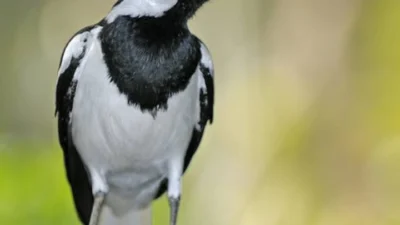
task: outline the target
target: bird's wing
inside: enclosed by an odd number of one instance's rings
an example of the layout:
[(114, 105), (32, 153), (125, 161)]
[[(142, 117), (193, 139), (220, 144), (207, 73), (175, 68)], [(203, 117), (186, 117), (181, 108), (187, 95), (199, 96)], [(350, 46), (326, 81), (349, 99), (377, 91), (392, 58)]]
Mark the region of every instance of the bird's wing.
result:
[(64, 162), (66, 169), (67, 177), (72, 190), (75, 206), (80, 219), (84, 224), (88, 224), (89, 222), (93, 204), (93, 199), (90, 181), (84, 165), (74, 145), (71, 135), (70, 126), (71, 128), (71, 113), (73, 106), (73, 102), (75, 91), (78, 81), (79, 68), (90, 45), (91, 39), (91, 31), (94, 26), (90, 26), (78, 31), (70, 40), (64, 49), (59, 67), (57, 84), (56, 89), (56, 114), (58, 118), (58, 127), (59, 141), (64, 153)]
[[(197, 39), (199, 43), (201, 51), (201, 58), (199, 63), (200, 73), (198, 73), (199, 85), (199, 119), (197, 123), (192, 132), (192, 136), (188, 147), (185, 155), (184, 162), (183, 173), (185, 173), (190, 164), (191, 161), (201, 142), (207, 122), (213, 123), (214, 94), (214, 67), (212, 58), (210, 53), (208, 49), (204, 43)], [(159, 198), (167, 189), (168, 180), (166, 179), (161, 182), (158, 192), (155, 197), (155, 199)]]
[(196, 151), (199, 146), (202, 139), (205, 128), (208, 122), (213, 123), (214, 94), (214, 67), (211, 55), (208, 49), (204, 43), (199, 40), (201, 52), (201, 59), (199, 65), (200, 70), (199, 77), (199, 95), (200, 113), (198, 122), (195, 127), (193, 131), (192, 138), (189, 145), (185, 156), (184, 163), (184, 172), (186, 171)]
[(214, 67), (212, 58), (210, 53), (208, 49), (204, 43), (200, 42), (201, 49), (201, 53), (202, 57), (201, 56), (200, 66), (201, 76), (200, 78), (201, 82), (199, 82), (200, 86), (200, 98), (201, 112), (202, 116), (201, 117), (200, 122), (205, 124), (208, 120), (211, 124), (213, 122), (214, 96)]

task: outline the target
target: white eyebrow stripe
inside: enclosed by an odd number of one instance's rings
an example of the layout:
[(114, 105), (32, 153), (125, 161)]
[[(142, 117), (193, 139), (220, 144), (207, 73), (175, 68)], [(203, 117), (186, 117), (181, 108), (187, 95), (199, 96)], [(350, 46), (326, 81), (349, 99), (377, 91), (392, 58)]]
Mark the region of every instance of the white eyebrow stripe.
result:
[(113, 8), (107, 16), (106, 21), (111, 24), (117, 17), (121, 16), (125, 16), (138, 17), (143, 16), (160, 17), (167, 11), (173, 7), (177, 4), (178, 0), (124, 0)]

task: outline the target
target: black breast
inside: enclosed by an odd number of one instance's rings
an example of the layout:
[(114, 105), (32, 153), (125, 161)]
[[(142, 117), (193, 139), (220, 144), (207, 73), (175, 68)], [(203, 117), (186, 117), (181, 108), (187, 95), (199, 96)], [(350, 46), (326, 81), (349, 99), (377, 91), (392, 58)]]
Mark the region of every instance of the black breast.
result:
[(186, 26), (169, 23), (156, 18), (147, 18), (145, 17), (134, 19), (127, 17), (120, 17), (112, 23), (105, 26), (100, 35), (100, 38), (104, 55), (104, 59), (108, 67), (110, 80), (116, 84), (120, 92), (126, 95), (129, 103), (140, 107), (142, 111), (147, 111), (154, 112), (160, 109), (166, 109), (168, 98), (174, 94), (179, 92), (185, 89), (196, 69), (201, 56), (199, 44), (191, 34)]

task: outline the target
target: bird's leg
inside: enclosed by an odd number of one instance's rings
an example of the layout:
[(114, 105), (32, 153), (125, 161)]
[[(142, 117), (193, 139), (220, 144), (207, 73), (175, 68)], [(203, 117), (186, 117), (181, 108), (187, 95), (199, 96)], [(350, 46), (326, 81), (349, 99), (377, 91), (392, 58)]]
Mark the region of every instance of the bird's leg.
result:
[(94, 196), (94, 202), (92, 211), (89, 225), (97, 225), (99, 224), (99, 220), (101, 213), (102, 208), (104, 203), (105, 195), (105, 193), (101, 192), (97, 192)]
[(104, 178), (100, 173), (93, 169), (88, 169), (90, 170), (92, 185), (93, 190), (92, 190), (94, 198), (93, 208), (92, 209), (89, 225), (98, 225), (99, 223), (100, 218), (105, 199), (106, 193), (108, 193), (108, 187), (106, 183), (104, 182)]
[(170, 168), (168, 180), (168, 197), (170, 209), (170, 225), (176, 225), (180, 203), (181, 192), (181, 188), (182, 184), (181, 185), (182, 167), (182, 162), (178, 160), (173, 163), (171, 163)]

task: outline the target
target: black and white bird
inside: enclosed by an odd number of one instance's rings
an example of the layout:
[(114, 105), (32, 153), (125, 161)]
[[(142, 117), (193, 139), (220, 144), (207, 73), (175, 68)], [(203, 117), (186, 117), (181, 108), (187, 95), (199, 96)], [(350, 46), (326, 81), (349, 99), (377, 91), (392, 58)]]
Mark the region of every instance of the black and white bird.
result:
[(149, 212), (152, 201), (166, 192), (169, 200), (170, 208), (170, 224), (175, 225), (180, 201), (182, 177), (189, 165), (200, 143), (207, 123), (212, 123), (214, 99), (213, 63), (206, 45), (190, 32), (187, 23), (194, 14), (207, 0), (118, 0), (105, 18), (98, 23), (84, 28), (76, 33), (70, 40), (64, 50), (59, 68), (56, 92), (56, 114), (58, 118), (59, 141), (64, 153), (64, 162), (76, 209), (83, 224), (98, 225), (141, 224), (141, 216), (145, 212)]

